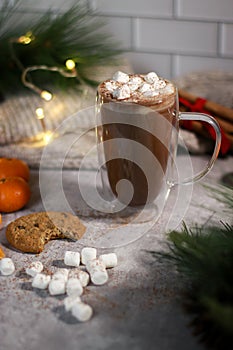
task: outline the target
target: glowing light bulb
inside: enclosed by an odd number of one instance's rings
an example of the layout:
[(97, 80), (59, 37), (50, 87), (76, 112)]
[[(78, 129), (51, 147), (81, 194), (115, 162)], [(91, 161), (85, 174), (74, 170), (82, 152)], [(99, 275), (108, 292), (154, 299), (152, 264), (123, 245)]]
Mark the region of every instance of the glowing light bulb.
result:
[(72, 70), (74, 69), (76, 64), (75, 63), (72, 59), (68, 59), (65, 63), (67, 69)]
[(41, 98), (42, 98), (47, 101), (48, 101), (52, 100), (53, 96), (49, 91), (43, 90), (43, 92), (42, 90), (40, 94)]
[(22, 44), (26, 44), (24, 45), (30, 44), (33, 39), (34, 41), (34, 37), (32, 33), (32, 32), (27, 32), (26, 34), (19, 37), (17, 41)]
[(32, 40), (31, 39), (31, 38), (26, 36), (22, 36), (18, 38), (18, 42), (22, 44), (26, 44), (24, 45), (30, 44)]
[(38, 119), (43, 119), (45, 117), (44, 114), (43, 108), (37, 108), (36, 110), (36, 114)]
[(43, 140), (46, 145), (50, 142), (53, 137), (53, 133), (52, 132), (48, 130), (48, 131), (45, 132), (43, 136)]
[(43, 108), (39, 107), (40, 108), (37, 108), (35, 112), (36, 112), (37, 119), (39, 120), (42, 128), (45, 134), (46, 130), (46, 127), (44, 119), (45, 117)]

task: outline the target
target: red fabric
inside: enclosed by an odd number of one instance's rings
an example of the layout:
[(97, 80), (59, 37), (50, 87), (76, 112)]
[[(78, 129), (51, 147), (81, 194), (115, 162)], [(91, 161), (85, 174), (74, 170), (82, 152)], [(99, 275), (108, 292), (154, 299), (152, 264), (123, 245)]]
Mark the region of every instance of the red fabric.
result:
[[(180, 104), (184, 105), (189, 111), (194, 112), (204, 113), (210, 115), (210, 113), (204, 108), (206, 101), (206, 99), (201, 98), (197, 98), (195, 102), (193, 103), (192, 103), (185, 99), (179, 96), (179, 100)], [(220, 152), (223, 155), (227, 154), (230, 148), (230, 142), (227, 138), (222, 128), (220, 127), (222, 139), (221, 143)], [(203, 125), (208, 132), (211, 138), (214, 140), (216, 139), (216, 135), (214, 129), (207, 123), (203, 122)], [(188, 121), (183, 121), (183, 125), (186, 129), (191, 131), (192, 129), (192, 121), (186, 120)]]

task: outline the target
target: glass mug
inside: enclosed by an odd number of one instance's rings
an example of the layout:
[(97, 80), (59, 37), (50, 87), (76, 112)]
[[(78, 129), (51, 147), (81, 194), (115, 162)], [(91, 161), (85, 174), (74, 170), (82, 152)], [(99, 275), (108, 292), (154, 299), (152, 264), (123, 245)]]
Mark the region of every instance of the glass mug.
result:
[[(179, 112), (178, 90), (169, 80), (164, 80), (171, 89), (164, 90), (157, 96), (136, 101), (118, 100), (105, 90), (103, 83), (99, 85), (97, 93), (96, 112), (96, 121), (97, 149), (102, 186), (102, 195), (108, 204), (109, 213), (122, 213), (126, 210), (133, 212), (144, 209), (155, 208), (156, 214), (153, 213), (153, 219), (161, 213), (171, 188), (178, 184), (185, 184), (192, 183), (204, 177), (211, 169), (218, 155), (221, 143), (221, 133), (218, 123), (209, 115), (198, 113)], [(176, 159), (179, 131), (179, 124), (180, 120), (194, 120), (209, 123), (216, 133), (215, 145), (212, 156), (204, 169), (198, 173), (181, 181), (176, 179)]]

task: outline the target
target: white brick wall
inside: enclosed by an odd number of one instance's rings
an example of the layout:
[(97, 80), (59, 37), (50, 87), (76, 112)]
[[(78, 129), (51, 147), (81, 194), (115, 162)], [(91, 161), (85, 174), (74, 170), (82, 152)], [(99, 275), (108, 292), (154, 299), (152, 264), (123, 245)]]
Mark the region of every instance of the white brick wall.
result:
[(202, 54), (208, 54), (212, 55), (217, 53), (217, 43), (216, 39), (217, 35), (217, 24), (213, 23), (209, 23), (188, 21), (167, 20), (155, 19), (144, 19), (138, 19), (138, 38), (136, 48), (141, 51), (173, 53), (179, 53), (181, 52), (185, 54), (195, 53)]
[[(39, 12), (48, 10), (49, 9), (54, 10), (58, 10), (62, 8), (66, 9), (70, 7), (75, 1), (73, 0), (42, 0), (38, 1), (34, 0), (21, 0), (20, 6), (20, 10), (22, 9), (26, 11), (33, 12), (39, 11)], [(0, 0), (0, 10), (2, 3), (14, 4), (18, 1), (16, 0)], [(87, 0), (83, 0), (83, 2), (87, 3)]]
[(175, 76), (180, 76), (191, 72), (200, 71), (220, 70), (225, 71), (233, 72), (233, 59), (212, 58), (210, 57), (197, 56), (175, 55), (173, 58), (173, 63), (172, 72), (176, 72)]
[(233, 17), (233, 0), (177, 0), (176, 3), (178, 16), (186, 18), (190, 18), (199, 20), (200, 19), (212, 20), (223, 21), (231, 21), (232, 23)]
[[(233, 71), (233, 0), (81, 0), (88, 6), (94, 9), (107, 20), (106, 31), (113, 34), (117, 41), (121, 42), (122, 48), (126, 51), (125, 55), (129, 60), (135, 72), (145, 72), (151, 70), (155, 70), (161, 75), (172, 78), (197, 70), (220, 70)], [(23, 0), (23, 10), (31, 12), (44, 11), (49, 8), (56, 11), (68, 7), (77, 0)], [(0, 6), (5, 0), (0, 0)]]
[(150, 16), (148, 17), (159, 16), (172, 16), (173, 12), (173, 0), (114, 0), (91, 0), (90, 2), (93, 8), (98, 9), (101, 13), (105, 14), (109, 14), (122, 16), (139, 17)]
[[(144, 72), (148, 70), (155, 70), (160, 74), (172, 78), (191, 72), (199, 70), (218, 70), (233, 71), (233, 0), (117, 0), (89, 0), (89, 4), (103, 15), (107, 17), (109, 24), (110, 32), (122, 41), (124, 48), (129, 50), (126, 54), (136, 72)], [(120, 21), (124, 17), (124, 28), (127, 28), (128, 23), (129, 32), (124, 31)]]
[(221, 51), (222, 55), (233, 57), (233, 24), (222, 24), (222, 30), (221, 34), (222, 34), (220, 43), (221, 45)]
[(113, 33), (115, 39), (121, 46), (124, 50), (128, 50), (131, 48), (133, 35), (132, 34), (132, 25), (131, 21), (127, 18), (123, 17), (109, 17), (111, 18), (106, 17), (102, 19), (107, 23), (104, 29), (106, 32), (110, 32)]

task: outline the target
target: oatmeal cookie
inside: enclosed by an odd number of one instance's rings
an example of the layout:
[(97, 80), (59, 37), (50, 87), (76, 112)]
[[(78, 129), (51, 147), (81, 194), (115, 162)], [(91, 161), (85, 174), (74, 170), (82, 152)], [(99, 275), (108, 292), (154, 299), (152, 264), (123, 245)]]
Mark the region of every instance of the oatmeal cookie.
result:
[(6, 238), (11, 245), (18, 250), (30, 253), (38, 253), (42, 252), (46, 243), (53, 239), (66, 238), (76, 240), (80, 239), (85, 232), (86, 228), (79, 219), (78, 217), (69, 213), (59, 212), (40, 212), (36, 213), (33, 213), (19, 218), (9, 224), (6, 229)]

